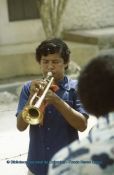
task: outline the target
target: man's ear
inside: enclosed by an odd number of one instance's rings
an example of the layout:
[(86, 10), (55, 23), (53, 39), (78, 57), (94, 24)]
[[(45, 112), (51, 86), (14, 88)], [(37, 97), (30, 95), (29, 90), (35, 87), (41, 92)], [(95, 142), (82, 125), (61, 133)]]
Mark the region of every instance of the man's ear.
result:
[(65, 70), (69, 68), (68, 67), (69, 62), (64, 64), (64, 68)]

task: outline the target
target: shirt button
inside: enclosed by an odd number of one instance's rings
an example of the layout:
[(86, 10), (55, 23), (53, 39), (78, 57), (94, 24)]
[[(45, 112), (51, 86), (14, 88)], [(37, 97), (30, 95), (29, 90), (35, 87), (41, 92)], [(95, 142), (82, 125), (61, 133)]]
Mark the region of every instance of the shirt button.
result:
[(49, 114), (52, 114), (52, 111), (48, 111)]
[(48, 131), (50, 131), (50, 128), (47, 128)]
[(46, 147), (46, 150), (50, 150), (50, 147)]

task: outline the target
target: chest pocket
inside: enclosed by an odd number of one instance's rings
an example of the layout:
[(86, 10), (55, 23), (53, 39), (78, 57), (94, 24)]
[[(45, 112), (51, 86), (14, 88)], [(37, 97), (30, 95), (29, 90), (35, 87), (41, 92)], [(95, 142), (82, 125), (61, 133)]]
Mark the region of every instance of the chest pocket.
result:
[(73, 108), (75, 109), (76, 107), (76, 93), (75, 89), (71, 88), (68, 92), (69, 92), (69, 105)]
[(63, 92), (63, 93), (60, 97), (68, 104), (73, 108), (75, 109), (76, 107), (76, 93), (75, 89), (71, 88), (73, 89), (65, 90), (65, 92)]

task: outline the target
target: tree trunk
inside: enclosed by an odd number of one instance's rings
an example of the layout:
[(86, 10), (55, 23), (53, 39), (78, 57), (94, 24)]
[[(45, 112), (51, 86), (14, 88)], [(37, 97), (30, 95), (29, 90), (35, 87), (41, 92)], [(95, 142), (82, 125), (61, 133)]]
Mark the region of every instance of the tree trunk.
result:
[(55, 37), (61, 37), (61, 30), (62, 32), (61, 25), (62, 17), (68, 0), (37, 0), (38, 5), (40, 13), (40, 18), (41, 16), (42, 24), (44, 29), (45, 35), (46, 33), (46, 38)]

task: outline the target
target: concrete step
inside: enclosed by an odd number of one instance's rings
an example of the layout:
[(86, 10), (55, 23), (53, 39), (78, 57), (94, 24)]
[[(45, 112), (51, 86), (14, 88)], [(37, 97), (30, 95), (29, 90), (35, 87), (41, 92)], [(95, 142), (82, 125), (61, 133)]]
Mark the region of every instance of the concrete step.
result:
[(64, 31), (63, 34), (63, 38), (66, 40), (79, 43), (88, 44), (97, 45), (102, 44), (107, 42), (111, 44), (111, 43), (114, 44), (114, 28), (101, 28), (103, 29), (99, 29), (85, 30), (72, 30)]

